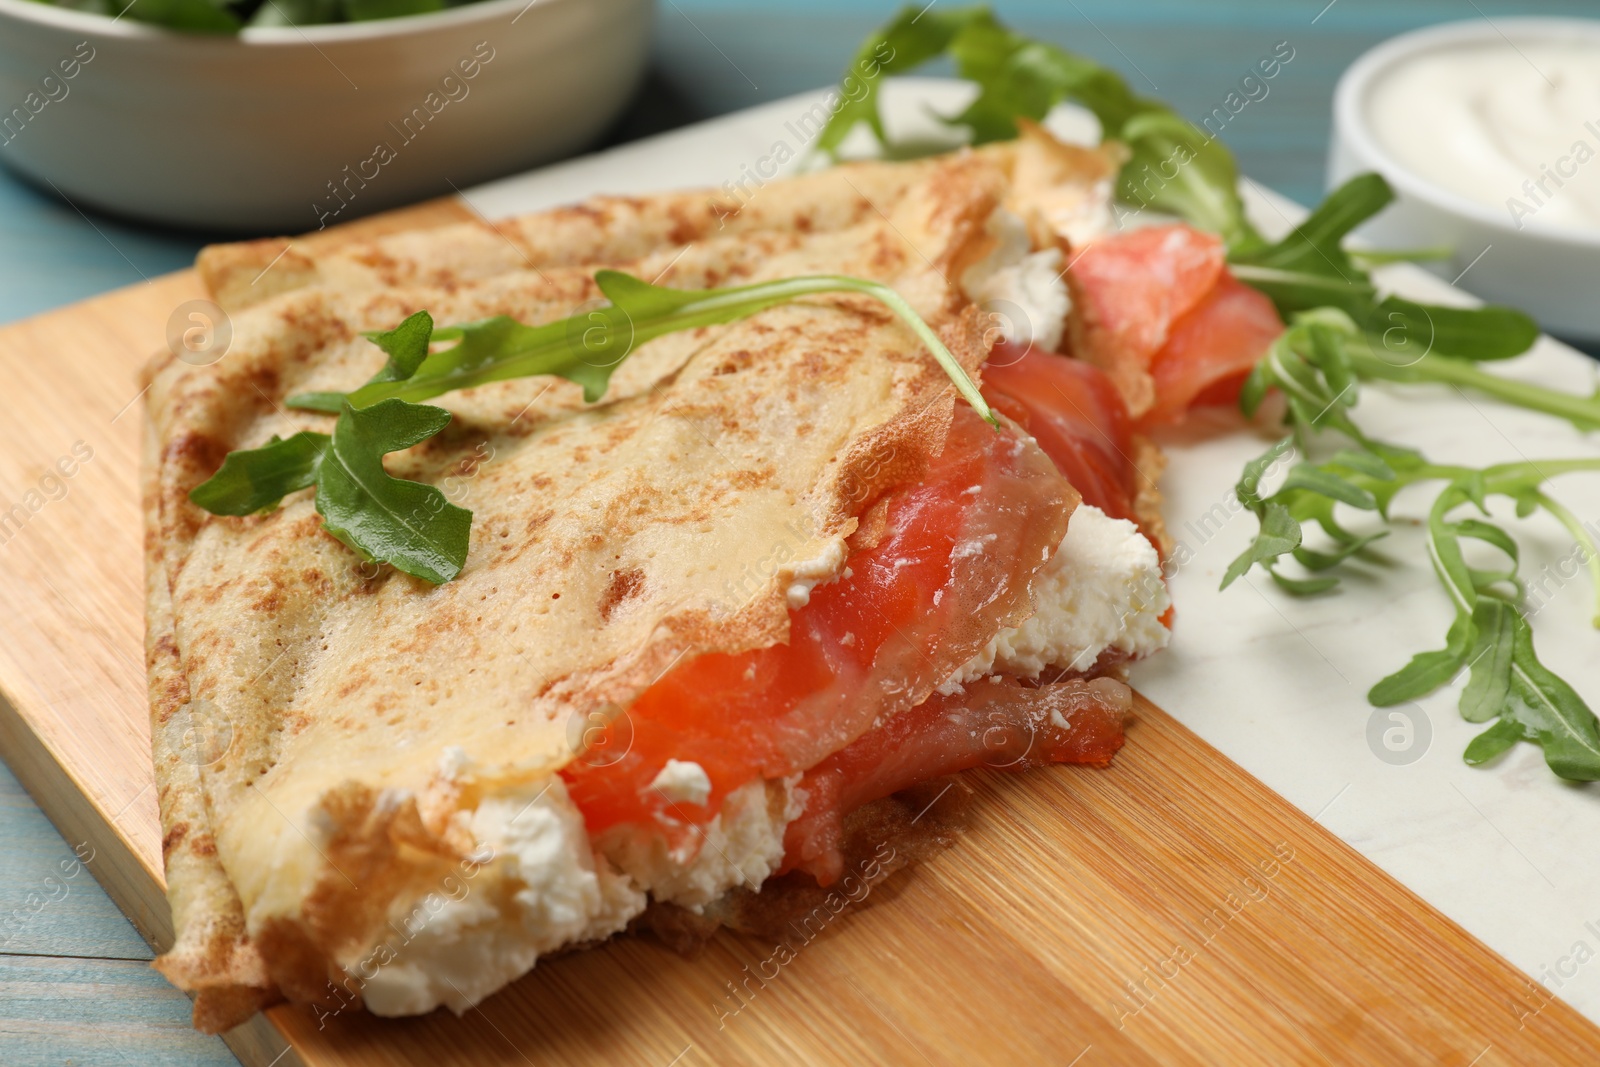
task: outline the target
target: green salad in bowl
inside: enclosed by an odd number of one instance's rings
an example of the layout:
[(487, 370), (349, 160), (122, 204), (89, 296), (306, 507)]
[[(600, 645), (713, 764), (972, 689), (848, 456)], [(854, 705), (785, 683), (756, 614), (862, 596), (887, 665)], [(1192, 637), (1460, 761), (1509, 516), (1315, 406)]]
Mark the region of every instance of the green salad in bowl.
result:
[(470, 3), (476, 0), (37, 0), (48, 5), (93, 14), (123, 18), (179, 30), (207, 33), (234, 33), (246, 27), (286, 27), (367, 21), (430, 13)]

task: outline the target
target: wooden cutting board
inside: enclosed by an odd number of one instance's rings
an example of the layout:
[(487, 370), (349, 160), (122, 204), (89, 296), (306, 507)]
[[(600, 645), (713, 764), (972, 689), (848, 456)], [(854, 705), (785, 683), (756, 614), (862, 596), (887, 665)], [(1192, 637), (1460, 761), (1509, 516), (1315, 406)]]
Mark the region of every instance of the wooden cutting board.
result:
[[(720, 934), (692, 961), (643, 936), (549, 961), (469, 1014), (390, 1020), (282, 1006), (227, 1036), (246, 1066), (583, 1064), (1050, 1062), (1064, 1064), (1591, 1064), (1600, 1059), (1600, 1030), (1148, 702), (1140, 701), (1127, 746), (1106, 772), (1072, 768), (970, 776), (978, 792), (971, 829), (955, 848), (830, 908), (780, 940)], [(0, 329), (7, 386), (0, 400), (0, 735), (7, 761), (66, 837), (94, 847), (93, 873), (155, 947), (170, 941), (144, 695), (138, 457), (142, 414), (135, 371), (162, 344), (174, 308), (205, 293), (186, 271)], [(452, 198), (321, 233), (316, 242), (458, 220), (471, 212)]]

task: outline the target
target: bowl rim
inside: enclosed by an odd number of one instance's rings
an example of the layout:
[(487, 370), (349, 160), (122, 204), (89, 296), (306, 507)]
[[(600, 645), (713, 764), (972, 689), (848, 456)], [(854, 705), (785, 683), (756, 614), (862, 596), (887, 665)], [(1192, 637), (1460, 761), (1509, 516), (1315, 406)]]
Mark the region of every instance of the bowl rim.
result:
[(73, 10), (31, 0), (0, 0), (0, 22), (9, 19), (83, 34), (96, 41), (161, 41), (192, 48), (253, 46), (315, 48), (318, 44), (355, 42), (401, 37), (453, 25), (468, 25), (492, 20), (514, 10), (513, 23), (533, 7), (546, 8), (565, 5), (584, 0), (477, 0), (439, 11), (368, 21), (281, 27), (244, 28), (237, 34), (193, 33), (129, 20)]
[(1455, 45), (1475, 43), (1508, 43), (1511, 37), (1563, 40), (1575, 35), (1600, 40), (1600, 19), (1544, 16), (1515, 16), (1454, 21), (1416, 29), (1384, 41), (1362, 54), (1341, 75), (1334, 93), (1334, 134), (1357, 156), (1362, 169), (1375, 168), (1400, 191), (1443, 212), (1459, 216), (1513, 238), (1533, 238), (1600, 251), (1600, 229), (1583, 230), (1531, 219), (1519, 228), (1494, 209), (1431, 182), (1395, 158), (1375, 136), (1367, 122), (1364, 104), (1374, 82), (1393, 69), (1413, 57)]

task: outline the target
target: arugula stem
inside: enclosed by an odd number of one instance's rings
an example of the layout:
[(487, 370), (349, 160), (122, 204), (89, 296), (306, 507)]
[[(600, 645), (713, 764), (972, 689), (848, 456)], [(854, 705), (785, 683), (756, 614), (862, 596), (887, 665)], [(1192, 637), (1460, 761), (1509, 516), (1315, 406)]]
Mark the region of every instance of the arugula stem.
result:
[(1485, 372), (1472, 362), (1429, 354), (1408, 365), (1397, 366), (1358, 346), (1351, 345), (1349, 353), (1354, 370), (1362, 377), (1406, 383), (1443, 383), (1468, 388), (1519, 407), (1555, 416), (1568, 421), (1581, 430), (1600, 429), (1600, 397), (1572, 395), (1545, 387), (1502, 377)]
[(1230, 260), (1228, 270), (1234, 277), (1271, 295), (1273, 286), (1294, 288), (1305, 306), (1317, 306), (1317, 301), (1305, 295), (1327, 297), (1327, 305), (1344, 307), (1357, 297), (1363, 300), (1370, 299), (1376, 291), (1367, 279), (1354, 280), (1338, 275), (1322, 275)]
[(1464, 588), (1456, 580), (1443, 557), (1441, 547), (1441, 532), (1445, 527), (1448, 514), (1457, 507), (1468, 502), (1465, 493), (1455, 486), (1447, 488), (1436, 497), (1430, 510), (1427, 527), (1428, 531), (1426, 546), (1430, 561), (1440, 582), (1444, 587), (1458, 615), (1471, 616), (1477, 599), (1477, 591), (1469, 585)]
[(1587, 567), (1594, 596), (1594, 613), (1591, 621), (1595, 628), (1600, 629), (1600, 548), (1575, 514), (1558, 501), (1542, 492), (1537, 492), (1534, 497), (1542, 507), (1559, 521), (1586, 553)]
[(1361, 247), (1353, 247), (1346, 250), (1351, 258), (1360, 262), (1364, 267), (1375, 267), (1393, 263), (1439, 261), (1449, 259), (1454, 252), (1454, 246), (1441, 245), (1411, 249), (1377, 249)]
[[(1486, 489), (1490, 493), (1516, 496), (1511, 490), (1515, 483), (1524, 482), (1531, 475), (1543, 480), (1567, 473), (1600, 472), (1600, 458), (1557, 460), (1553, 459), (1527, 460), (1495, 465), (1483, 469)], [(1465, 471), (1471, 468), (1458, 468)]]

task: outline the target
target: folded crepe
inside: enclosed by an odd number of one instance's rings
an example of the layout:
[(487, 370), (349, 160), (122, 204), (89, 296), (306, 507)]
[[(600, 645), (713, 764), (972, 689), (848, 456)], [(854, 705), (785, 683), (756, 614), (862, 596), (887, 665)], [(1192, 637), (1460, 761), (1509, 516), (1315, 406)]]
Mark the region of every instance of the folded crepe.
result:
[[(282, 406), (296, 392), (354, 389), (384, 363), (363, 336), (425, 308), (442, 324), (505, 315), (533, 325), (566, 317), (597, 299), (597, 265), (688, 289), (828, 272), (892, 284), (975, 378), (1001, 335), (1057, 345), (1068, 308), (1061, 273), (1070, 230), (1103, 209), (1113, 160), (1030, 133), (1019, 145), (913, 163), (844, 168), (766, 186), (747, 204), (701, 192), (594, 202), (492, 227), (449, 227), (306, 256), (284, 255), (268, 291), (248, 284), (282, 242), (208, 250), (201, 263), (215, 294), (234, 312), (231, 350), (209, 367), (162, 357), (149, 370), (146, 482), (149, 670), (153, 744), (176, 942), (155, 966), (195, 998), (195, 1025), (215, 1033), (279, 999), (398, 1015), (470, 1007), (556, 950), (605, 938), (662, 909), (714, 926), (776, 874), (831, 884), (845, 867), (851, 817), (903, 788), (970, 766), (1106, 761), (1119, 744), (1128, 693), (1114, 678), (1124, 661), (1164, 645), (1167, 601), (1152, 543), (1134, 524), (1088, 506), (1030, 434), (1008, 419), (997, 433), (957, 399), (947, 377), (903, 323), (863, 296), (816, 297), (648, 342), (618, 368), (600, 404), (558, 378), (510, 380), (439, 397), (454, 418), (440, 436), (388, 459), (392, 474), (434, 485), (474, 513), (471, 548), (459, 577), (438, 587), (360, 558), (324, 530), (307, 492), (254, 517), (215, 517), (188, 500), (231, 450), (327, 426), (331, 417)], [(997, 292), (1036, 308), (1028, 326), (994, 327)]]

